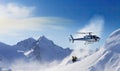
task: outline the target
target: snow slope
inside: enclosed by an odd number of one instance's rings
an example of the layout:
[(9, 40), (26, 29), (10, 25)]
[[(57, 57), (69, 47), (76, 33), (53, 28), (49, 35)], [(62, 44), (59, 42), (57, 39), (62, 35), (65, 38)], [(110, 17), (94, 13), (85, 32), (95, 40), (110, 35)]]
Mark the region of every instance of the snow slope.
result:
[(58, 66), (52, 70), (55, 71), (120, 71), (120, 29), (119, 29), (115, 31), (108, 37), (109, 38), (105, 41), (107, 42), (102, 46), (104, 47), (101, 47), (98, 51), (91, 55), (87, 57), (80, 61), (75, 62), (75, 63), (64, 65), (63, 64)]

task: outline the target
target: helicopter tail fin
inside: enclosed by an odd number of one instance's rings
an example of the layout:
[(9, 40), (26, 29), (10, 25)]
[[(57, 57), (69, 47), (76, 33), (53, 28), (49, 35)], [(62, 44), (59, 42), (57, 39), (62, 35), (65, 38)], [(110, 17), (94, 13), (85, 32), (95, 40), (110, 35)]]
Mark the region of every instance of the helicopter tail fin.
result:
[(72, 35), (70, 35), (70, 39), (69, 40), (73, 43), (74, 43), (74, 39)]

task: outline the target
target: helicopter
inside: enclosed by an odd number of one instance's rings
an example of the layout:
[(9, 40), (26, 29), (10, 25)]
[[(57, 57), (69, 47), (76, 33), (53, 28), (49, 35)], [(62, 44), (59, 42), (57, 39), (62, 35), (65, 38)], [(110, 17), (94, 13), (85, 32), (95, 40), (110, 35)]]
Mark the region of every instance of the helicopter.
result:
[(92, 32), (78, 32), (78, 34), (88, 34), (81, 38), (73, 38), (73, 36), (71, 34), (70, 37), (69, 42), (70, 40), (73, 44), (75, 40), (76, 41), (85, 41), (87, 43), (91, 43), (98, 42), (100, 39), (101, 38), (96, 35), (92, 35)]

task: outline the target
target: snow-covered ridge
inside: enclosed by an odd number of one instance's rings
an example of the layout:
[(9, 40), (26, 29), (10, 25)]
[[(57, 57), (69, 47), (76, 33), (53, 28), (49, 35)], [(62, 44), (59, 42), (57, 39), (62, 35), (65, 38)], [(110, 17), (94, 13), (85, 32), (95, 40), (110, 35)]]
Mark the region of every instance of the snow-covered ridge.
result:
[[(28, 59), (36, 60), (40, 61), (51, 62), (55, 60), (61, 60), (63, 59), (70, 54), (72, 50), (68, 48), (66, 49), (61, 48), (63, 47), (57, 46), (56, 43), (55, 45), (53, 41), (48, 39), (44, 36), (41, 36), (38, 40), (32, 39), (34, 38), (29, 38), (24, 40), (17, 43), (16, 45), (12, 46), (2, 43), (0, 43), (0, 54), (1, 60), (9, 60), (7, 61), (12, 60), (9, 62), (11, 62), (17, 59), (25, 59), (30, 60)], [(2, 58), (4, 57), (5, 59)]]
[(120, 53), (120, 29), (119, 29), (115, 31), (109, 36), (109, 38), (107, 40), (105, 46), (104, 44), (104, 48), (106, 48), (106, 50), (112, 50), (110, 51), (114, 52), (112, 51)]
[(68, 49), (70, 48), (64, 49), (61, 47), (55, 44), (54, 43), (54, 42), (48, 39), (44, 36), (41, 36), (36, 42), (34, 46), (33, 45), (34, 49), (33, 47), (33, 52), (30, 53), (30, 58), (32, 55), (33, 60), (35, 58), (36, 59), (37, 57), (38, 60), (46, 62), (46, 61), (49, 62), (56, 60), (62, 60), (63, 59), (70, 54), (72, 50)]
[(108, 38), (103, 46), (104, 47), (101, 47), (98, 51), (91, 55), (85, 58), (80, 61), (78, 61), (72, 64), (62, 65), (58, 66), (54, 71), (57, 71), (55, 70), (60, 71), (120, 71), (120, 29), (119, 29), (115, 31), (114, 31)]
[(37, 41), (33, 38), (30, 38), (26, 39), (17, 43), (17, 44), (13, 46), (16, 47), (20, 50), (27, 51), (31, 49), (34, 45), (34, 43)]

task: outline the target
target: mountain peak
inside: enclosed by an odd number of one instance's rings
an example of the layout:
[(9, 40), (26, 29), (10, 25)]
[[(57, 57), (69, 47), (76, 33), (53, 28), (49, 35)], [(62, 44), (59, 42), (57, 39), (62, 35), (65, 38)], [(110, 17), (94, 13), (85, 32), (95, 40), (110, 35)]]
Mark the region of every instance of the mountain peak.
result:
[(40, 37), (39, 40), (48, 40), (44, 35)]
[(30, 38), (24, 40), (19, 42), (14, 46), (17, 47), (21, 50), (29, 50), (33, 45), (36, 41), (35, 39), (30, 37)]
[(35, 39), (31, 37), (25, 40), (33, 40), (34, 42)]
[(33, 38), (31, 37), (29, 38), (24, 40), (17, 43), (17, 45), (21, 45), (21, 44), (30, 42), (34, 42), (37, 41)]
[(50, 40), (44, 36), (41, 36), (38, 40), (39, 43), (42, 43), (53, 44), (53, 41)]
[(34, 47), (33, 50), (33, 52), (29, 51), (32, 53), (28, 54), (29, 57), (33, 59), (37, 59), (38, 61), (45, 62), (50, 62), (56, 60), (61, 60), (67, 56), (71, 53), (71, 50), (69, 49), (63, 49), (62, 47), (58, 46), (55, 44), (54, 43), (52, 40), (50, 40), (44, 36), (41, 36), (33, 47)]
[(120, 29), (119, 29), (115, 31), (108, 37), (108, 38), (105, 45), (104, 44), (104, 48), (106, 48), (106, 50), (109, 50), (120, 53), (120, 49), (119, 51), (120, 47)]

